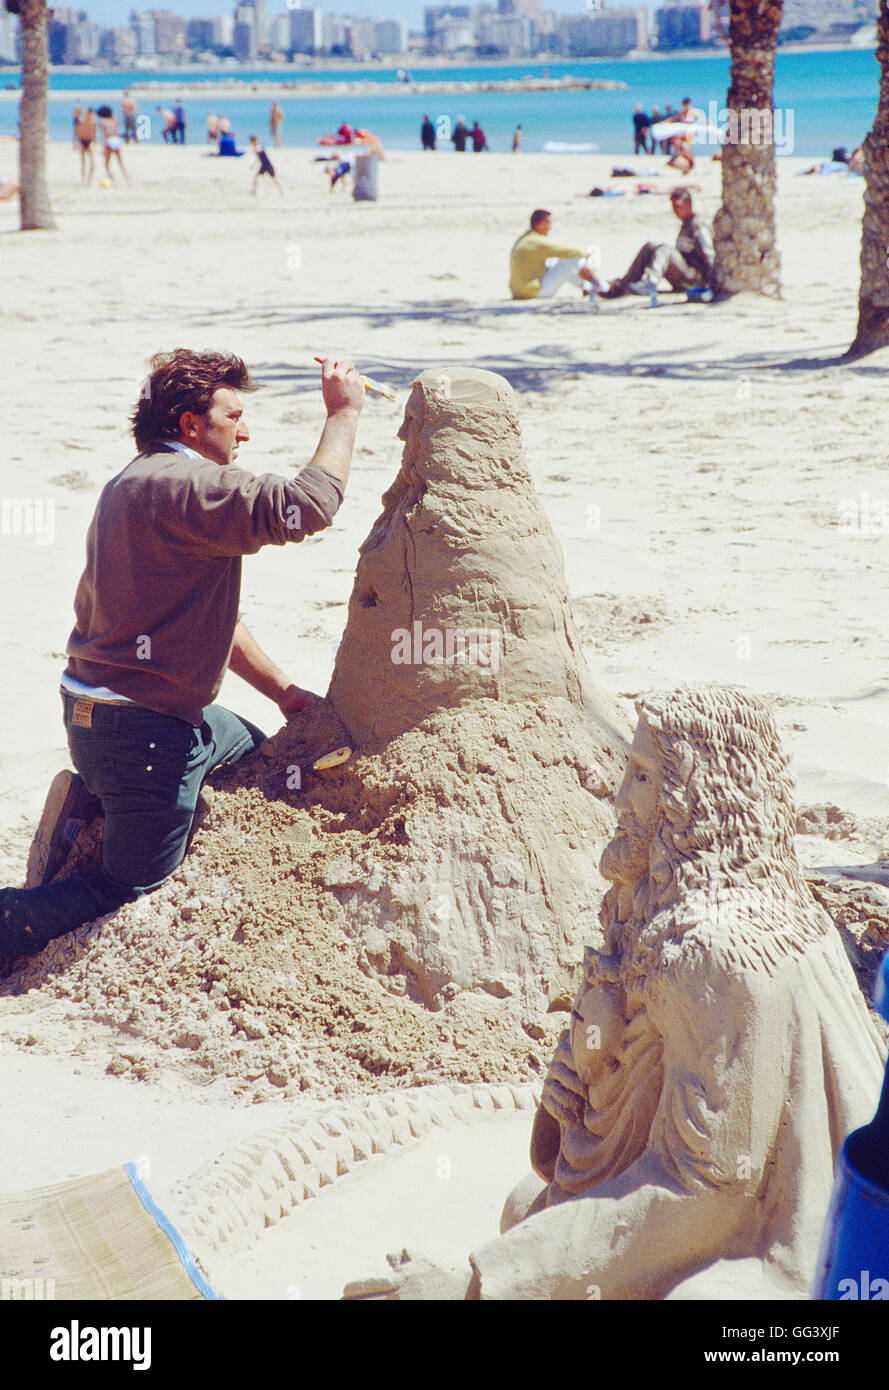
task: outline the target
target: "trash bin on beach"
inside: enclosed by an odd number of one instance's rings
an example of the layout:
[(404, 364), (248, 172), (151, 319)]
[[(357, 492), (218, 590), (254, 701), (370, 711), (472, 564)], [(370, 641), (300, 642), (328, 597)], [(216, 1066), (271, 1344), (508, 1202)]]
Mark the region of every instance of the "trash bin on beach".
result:
[(378, 159), (376, 153), (372, 150), (366, 149), (355, 155), (354, 162), (353, 185), (353, 200), (361, 200), (376, 201), (378, 197)]
[[(813, 1295), (816, 1300), (884, 1300), (889, 1298), (889, 1070), (888, 1066), (877, 1111), (871, 1124), (852, 1132), (845, 1141), (837, 1164), (833, 1194), (823, 1235)], [(883, 959), (874, 992), (874, 1007), (889, 1021), (889, 955), (888, 951)]]

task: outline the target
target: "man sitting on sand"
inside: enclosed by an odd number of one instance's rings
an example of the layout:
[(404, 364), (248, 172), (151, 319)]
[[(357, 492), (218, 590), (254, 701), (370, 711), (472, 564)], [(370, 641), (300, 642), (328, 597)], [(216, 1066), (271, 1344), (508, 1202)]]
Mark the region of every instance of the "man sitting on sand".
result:
[[(230, 354), (179, 349), (156, 356), (131, 420), (139, 455), (103, 489), (87, 537), (87, 563), (75, 597), (75, 618), (61, 692), (70, 752), (83, 800), (99, 797), (105, 815), (101, 873), (91, 878), (75, 876), (31, 889), (0, 889), (0, 956), (9, 960), (40, 951), (49, 941), (160, 886), (184, 858), (201, 783), (219, 764), (236, 762), (265, 739), (256, 726), (213, 702), (228, 667), (271, 700), (285, 718), (313, 705), (317, 697), (297, 686), (265, 655), (238, 616), (242, 558), (266, 545), (298, 541), (329, 526), (343, 498), (364, 394), (363, 381), (349, 362), (323, 361), (321, 386), (327, 419), (310, 463), (294, 478), (252, 473), (236, 466), (238, 447), (249, 440), (238, 392), (255, 390), (244, 361)], [(59, 821), (78, 814), (70, 797), (59, 811)]]
[(510, 291), (514, 299), (544, 298), (553, 296), (564, 283), (569, 282), (590, 293), (601, 292), (602, 286), (590, 263), (591, 254), (575, 246), (560, 244), (549, 237), (553, 217), (547, 209), (536, 209), (531, 215), (529, 228), (513, 245), (510, 255)]
[(691, 194), (687, 189), (677, 188), (670, 195), (672, 208), (681, 225), (675, 246), (648, 242), (640, 250), (625, 275), (612, 281), (610, 288), (600, 292), (603, 298), (618, 298), (630, 293), (649, 296), (651, 302), (656, 303), (658, 282), (663, 276), (675, 290), (711, 287), (714, 273), (715, 253), (710, 229), (694, 212)]

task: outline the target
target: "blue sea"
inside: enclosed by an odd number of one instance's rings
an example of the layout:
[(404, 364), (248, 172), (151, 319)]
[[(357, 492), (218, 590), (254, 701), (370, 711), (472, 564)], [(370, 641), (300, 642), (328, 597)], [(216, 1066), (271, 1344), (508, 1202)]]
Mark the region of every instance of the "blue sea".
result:
[[(70, 110), (77, 96), (89, 101), (90, 90), (123, 91), (126, 86), (156, 79), (192, 88), (221, 79), (243, 85), (244, 96), (187, 100), (190, 140), (201, 143), (209, 111), (227, 114), (240, 142), (252, 134), (267, 135), (269, 98), (250, 95), (253, 82), (288, 82), (300, 77), (319, 83), (374, 81), (392, 90), (301, 98), (282, 93), (279, 98), (285, 117), (282, 135), (284, 145), (309, 145), (344, 121), (373, 129), (390, 149), (418, 149), (422, 116), (479, 119), (493, 150), (509, 150), (514, 127), (521, 122), (525, 150), (541, 151), (547, 142), (594, 145), (605, 154), (632, 154), (631, 117), (634, 105), (677, 108), (685, 95), (706, 112), (711, 101), (723, 110), (729, 78), (728, 55), (684, 59), (661, 58), (645, 61), (594, 60), (549, 65), (549, 74), (625, 81), (627, 90), (517, 93), (417, 94), (399, 86), (395, 70), (364, 66), (353, 70), (214, 70), (204, 73), (121, 71), (51, 74), (50, 136), (58, 140), (70, 139)], [(872, 49), (778, 54), (776, 63), (775, 108), (783, 113), (784, 153), (827, 158), (835, 146), (855, 147), (871, 127), (877, 104), (879, 69)], [(482, 81), (545, 75), (543, 63), (411, 69), (413, 81)], [(16, 129), (17, 106), (0, 103), (0, 132), (11, 133)], [(153, 116), (156, 104), (172, 105), (172, 98), (140, 93), (141, 111)], [(18, 74), (8, 69), (3, 78), (18, 83)], [(153, 138), (160, 138), (157, 121), (153, 122)]]

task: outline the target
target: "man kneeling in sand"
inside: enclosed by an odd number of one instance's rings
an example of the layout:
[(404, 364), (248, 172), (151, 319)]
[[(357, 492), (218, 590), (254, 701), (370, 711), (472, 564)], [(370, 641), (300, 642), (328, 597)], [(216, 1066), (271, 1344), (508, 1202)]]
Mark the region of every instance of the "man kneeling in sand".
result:
[(510, 291), (514, 299), (546, 298), (555, 295), (564, 283), (569, 282), (593, 295), (605, 288), (599, 280), (591, 264), (591, 254), (577, 247), (558, 243), (549, 236), (552, 220), (551, 213), (544, 209), (537, 209), (531, 214), (530, 227), (513, 245), (510, 257)]
[(715, 253), (710, 228), (694, 213), (691, 195), (687, 189), (677, 188), (670, 195), (672, 208), (681, 225), (675, 246), (650, 242), (643, 246), (624, 275), (613, 280), (609, 289), (601, 291), (603, 298), (618, 298), (630, 293), (649, 296), (653, 305), (657, 303), (657, 284), (663, 276), (675, 290), (713, 287)]
[[(0, 889), (0, 958), (34, 954), (55, 938), (156, 888), (177, 868), (186, 851), (201, 784), (213, 768), (250, 754), (266, 737), (253, 724), (213, 703), (227, 667), (274, 702), (285, 718), (314, 704), (317, 697), (297, 686), (264, 654), (238, 616), (242, 557), (267, 545), (298, 541), (329, 526), (343, 498), (364, 394), (363, 382), (349, 362), (323, 361), (321, 386), (327, 419), (310, 463), (293, 480), (269, 473), (256, 476), (236, 465), (239, 446), (249, 440), (238, 392), (256, 390), (244, 361), (228, 353), (178, 350), (156, 355), (131, 421), (139, 455), (103, 488), (87, 537), (87, 563), (75, 597), (76, 624), (69, 640), (61, 693), (71, 759), (81, 778), (73, 787), (100, 800), (105, 820), (101, 872), (94, 878), (74, 876), (32, 889)], [(77, 815), (69, 798), (59, 817)]]

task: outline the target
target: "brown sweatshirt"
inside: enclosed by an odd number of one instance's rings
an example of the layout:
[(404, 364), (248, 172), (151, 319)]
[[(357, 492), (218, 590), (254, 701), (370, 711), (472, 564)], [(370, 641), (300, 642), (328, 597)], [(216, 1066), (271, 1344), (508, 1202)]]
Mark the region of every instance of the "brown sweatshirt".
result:
[(238, 615), (242, 555), (256, 553), (263, 545), (297, 541), (329, 526), (343, 498), (343, 485), (323, 468), (309, 465), (292, 480), (270, 474), (256, 476), (238, 467), (190, 457), (159, 444), (150, 453), (141, 454), (104, 487), (88, 532), (86, 566), (75, 596), (76, 625), (69, 640), (67, 675), (87, 685), (106, 687), (144, 707), (200, 726), (204, 707), (214, 700), (229, 662)]

